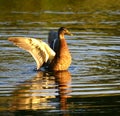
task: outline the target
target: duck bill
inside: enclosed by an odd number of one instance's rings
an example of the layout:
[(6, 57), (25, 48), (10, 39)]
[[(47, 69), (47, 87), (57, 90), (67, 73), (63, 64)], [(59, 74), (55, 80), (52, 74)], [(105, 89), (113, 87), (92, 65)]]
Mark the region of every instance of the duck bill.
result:
[(66, 34), (72, 36), (74, 35), (69, 31), (67, 30)]

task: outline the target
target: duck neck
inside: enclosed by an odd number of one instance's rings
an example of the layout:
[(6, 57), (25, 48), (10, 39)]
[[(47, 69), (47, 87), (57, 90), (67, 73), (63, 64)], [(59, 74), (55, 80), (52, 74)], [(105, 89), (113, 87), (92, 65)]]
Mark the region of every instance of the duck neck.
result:
[(62, 40), (64, 40), (64, 33), (60, 32), (58, 32), (58, 42), (56, 55), (58, 58), (60, 55), (60, 50), (62, 46), (62, 42), (61, 44)]
[(64, 33), (60, 32), (59, 34), (58, 32), (58, 36), (59, 40), (64, 39)]

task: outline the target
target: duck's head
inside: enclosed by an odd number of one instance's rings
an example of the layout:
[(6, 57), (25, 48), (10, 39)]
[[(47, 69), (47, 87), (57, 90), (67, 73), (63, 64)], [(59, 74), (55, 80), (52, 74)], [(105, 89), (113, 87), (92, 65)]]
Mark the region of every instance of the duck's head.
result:
[(58, 31), (59, 34), (61, 34), (65, 35), (63, 34), (70, 35), (72, 36), (73, 34), (72, 35), (70, 31), (68, 31), (68, 29), (64, 27), (60, 27)]

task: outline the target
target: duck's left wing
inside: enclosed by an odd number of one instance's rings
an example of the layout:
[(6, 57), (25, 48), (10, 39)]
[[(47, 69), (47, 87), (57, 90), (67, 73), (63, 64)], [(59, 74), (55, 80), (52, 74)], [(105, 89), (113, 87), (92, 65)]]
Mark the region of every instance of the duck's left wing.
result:
[(17, 46), (27, 51), (32, 55), (35, 60), (37, 64), (37, 70), (44, 64), (42, 63), (46, 63), (48, 61), (52, 61), (55, 55), (55, 53), (46, 43), (39, 39), (30, 38), (22, 37), (11, 37), (7, 39), (12, 42)]

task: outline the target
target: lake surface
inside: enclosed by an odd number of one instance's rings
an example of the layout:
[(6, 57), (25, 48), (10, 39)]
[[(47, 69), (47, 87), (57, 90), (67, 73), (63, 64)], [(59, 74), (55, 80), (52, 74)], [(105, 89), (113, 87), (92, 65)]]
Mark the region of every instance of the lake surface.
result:
[[(7, 2), (4, 0), (0, 0), (0, 69), (0, 116), (35, 116), (40, 115), (45, 116), (72, 116), (83, 115), (87, 116), (101, 114), (101, 115), (116, 116), (120, 115), (120, 1), (118, 0), (75, 0), (76, 1), (70, 0), (58, 0), (57, 2), (54, 0), (29, 0), (29, 2), (26, 0), (7, 0)], [(35, 71), (36, 65), (33, 59), (30, 54), (15, 46), (7, 40), (8, 37), (15, 36), (20, 36), (40, 38), (47, 43), (48, 32), (53, 29), (53, 30), (57, 31), (58, 28), (63, 26), (68, 28), (74, 36), (65, 36), (72, 56), (72, 63), (68, 71), (57, 72), (57, 73), (42, 71)]]

